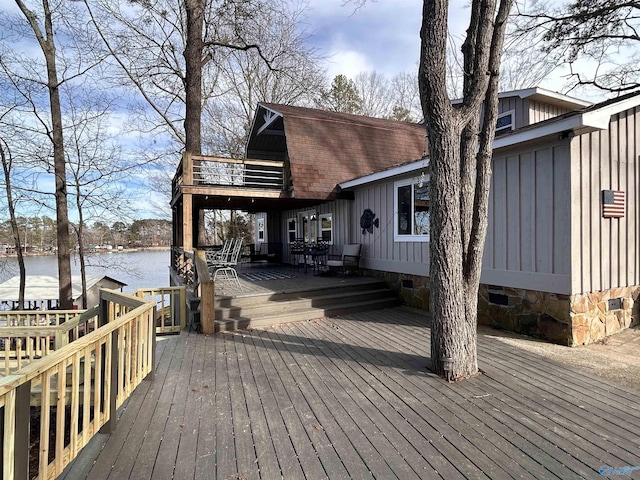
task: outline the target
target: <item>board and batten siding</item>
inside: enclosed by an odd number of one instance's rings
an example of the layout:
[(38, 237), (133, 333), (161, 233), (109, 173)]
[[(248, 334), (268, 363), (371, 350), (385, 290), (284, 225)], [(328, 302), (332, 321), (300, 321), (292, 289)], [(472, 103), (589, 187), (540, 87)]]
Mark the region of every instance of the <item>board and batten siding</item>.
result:
[[(358, 188), (355, 192), (355, 199), (351, 205), (352, 216), (351, 229), (352, 242), (362, 244), (360, 267), (375, 270), (416, 275), (429, 276), (429, 242), (394, 242), (394, 181), (409, 177), (397, 177), (392, 180), (374, 183)], [(365, 209), (371, 209), (379, 220), (379, 228), (373, 227), (373, 233), (363, 232), (360, 226), (360, 218)]]
[[(572, 263), (574, 267), (572, 278), (572, 293), (581, 293), (601, 291), (613, 288), (640, 285), (640, 191), (640, 108), (634, 108), (612, 117), (609, 129), (576, 136), (572, 141), (572, 214), (575, 221), (572, 230)], [(626, 195), (624, 218), (602, 218), (602, 190), (623, 190)]]
[(569, 293), (570, 287), (570, 182), (569, 143), (565, 141), (548, 144), (540, 144), (536, 147), (494, 154), (493, 174), (489, 199), (489, 221), (483, 261), (482, 283), (501, 286), (559, 293)]
[[(280, 215), (279, 228), (283, 246), (283, 262), (290, 262), (289, 243), (288, 220), (291, 218), (297, 218), (300, 213), (313, 211), (318, 215), (329, 213), (332, 214), (333, 243), (330, 250), (331, 254), (341, 254), (343, 244), (356, 242), (351, 239), (350, 219), (351, 209), (351, 201), (345, 200), (336, 200), (329, 202), (317, 205), (313, 207), (283, 211)], [(302, 234), (298, 223), (298, 235)]]
[(528, 102), (528, 124), (532, 124), (556, 117), (569, 112), (571, 110), (543, 102), (535, 101), (532, 100)]

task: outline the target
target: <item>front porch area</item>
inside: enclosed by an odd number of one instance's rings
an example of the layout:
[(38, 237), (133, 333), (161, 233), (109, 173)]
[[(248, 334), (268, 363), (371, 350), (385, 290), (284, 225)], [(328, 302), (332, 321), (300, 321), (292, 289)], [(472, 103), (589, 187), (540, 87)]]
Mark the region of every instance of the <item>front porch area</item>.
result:
[(637, 391), (616, 386), (603, 379), (551, 361), (503, 340), (497, 334), (479, 335), (479, 363), (483, 374), (467, 381), (449, 384), (425, 371), (429, 349), (429, 321), (427, 314), (404, 306), (335, 318), (293, 323), (272, 328), (237, 331), (207, 336), (188, 332), (158, 340), (155, 378), (140, 385), (119, 413), (118, 427), (103, 445), (91, 447), (100, 454), (94, 464), (90, 446), (62, 478), (118, 479), (135, 478), (225, 479), (418, 478), (469, 479), (504, 478), (561, 479), (602, 478), (600, 473), (629, 466), (628, 478), (640, 478), (640, 451), (640, 409)]

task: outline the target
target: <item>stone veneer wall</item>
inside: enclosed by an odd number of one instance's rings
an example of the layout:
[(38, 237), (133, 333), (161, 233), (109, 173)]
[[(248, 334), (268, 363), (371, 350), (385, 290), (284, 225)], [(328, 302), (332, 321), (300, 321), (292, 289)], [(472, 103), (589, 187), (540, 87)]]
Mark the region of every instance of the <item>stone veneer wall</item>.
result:
[[(367, 276), (384, 280), (405, 304), (414, 307), (429, 311), (430, 294), (429, 287), (429, 278), (425, 276), (421, 276), (379, 271), (377, 270), (361, 269), (362, 273)], [(406, 286), (410, 283), (411, 287)]]
[[(497, 289), (481, 283), (479, 290), (478, 323), (531, 336), (543, 338), (552, 342), (570, 346), (582, 345), (597, 341), (628, 327), (640, 324), (640, 286), (619, 288), (585, 294), (565, 295), (505, 287)], [(395, 291), (405, 304), (429, 311), (429, 277), (370, 270), (364, 270), (366, 275), (382, 279)], [(622, 298), (622, 309), (608, 311), (608, 299)], [(489, 302), (490, 293), (497, 293), (506, 305)]]
[[(640, 324), (640, 286), (614, 288), (605, 291), (571, 295), (572, 345), (579, 345), (591, 343), (602, 339), (623, 329)], [(608, 300), (622, 297), (622, 309), (614, 310), (609, 310)]]

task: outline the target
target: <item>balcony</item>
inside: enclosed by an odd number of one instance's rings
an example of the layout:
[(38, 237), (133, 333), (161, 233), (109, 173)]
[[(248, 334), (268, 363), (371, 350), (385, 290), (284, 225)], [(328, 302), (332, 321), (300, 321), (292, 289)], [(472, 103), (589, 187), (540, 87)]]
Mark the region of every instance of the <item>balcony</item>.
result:
[(172, 183), (172, 189), (174, 201), (182, 193), (213, 195), (253, 196), (266, 197), (278, 197), (286, 187), (284, 161), (249, 159), (238, 159), (200, 156), (196, 156), (185, 153), (178, 167)]

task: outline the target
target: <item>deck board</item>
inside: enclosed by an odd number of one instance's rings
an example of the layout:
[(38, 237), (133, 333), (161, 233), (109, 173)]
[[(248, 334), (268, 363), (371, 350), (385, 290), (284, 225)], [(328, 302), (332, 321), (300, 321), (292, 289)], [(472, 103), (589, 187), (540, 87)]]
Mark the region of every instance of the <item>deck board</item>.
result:
[[(478, 478), (568, 479), (602, 478), (597, 469), (604, 465), (616, 467), (640, 465), (640, 407), (633, 400), (639, 393), (553, 362), (488, 335), (479, 335), (478, 348), (482, 374), (463, 382), (448, 383), (425, 371), (429, 346), (428, 320), (425, 314), (403, 307), (262, 329), (204, 336), (186, 332), (164, 340), (154, 380), (138, 388), (126, 405), (115, 433), (110, 437), (86, 478), (216, 478), (220, 479), (423, 478), (469, 479)], [(640, 479), (640, 471), (632, 471), (631, 478)]]

